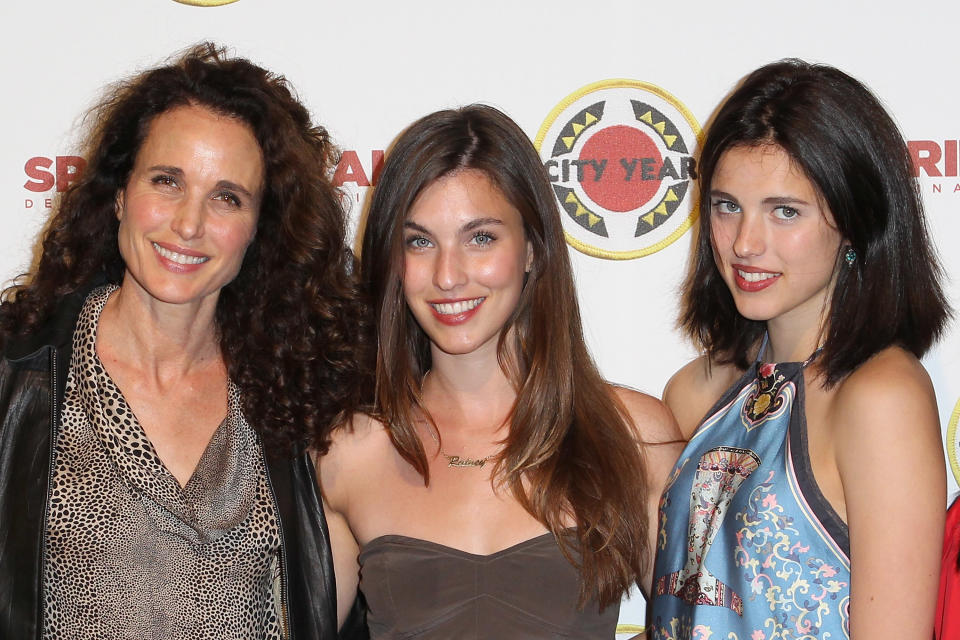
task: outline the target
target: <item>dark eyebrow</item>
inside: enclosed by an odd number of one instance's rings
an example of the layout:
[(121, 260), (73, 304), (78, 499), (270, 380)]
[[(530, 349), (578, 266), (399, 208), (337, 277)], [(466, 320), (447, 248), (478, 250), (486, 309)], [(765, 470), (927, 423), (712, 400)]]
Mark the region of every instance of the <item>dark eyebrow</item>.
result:
[(788, 196), (784, 196), (782, 197), (770, 197), (763, 200), (763, 204), (782, 205), (809, 205), (810, 203), (802, 199)]
[(467, 232), (472, 231), (480, 227), (491, 225), (504, 225), (503, 221), (497, 218), (488, 217), (484, 218), (479, 218), (472, 220), (461, 227), (461, 232)]
[[(486, 217), (472, 220), (463, 225), (460, 229), (460, 233), (465, 233), (476, 229), (483, 226), (496, 225), (504, 225), (503, 221), (497, 218)], [(417, 231), (426, 234), (430, 234), (430, 231), (413, 221), (408, 220), (403, 223), (403, 228)]]
[(732, 200), (736, 200), (736, 198), (731, 194), (722, 191), (716, 190), (710, 190), (710, 197), (717, 197)]
[(148, 168), (148, 171), (158, 171), (172, 174), (179, 177), (183, 177), (183, 172), (180, 168), (172, 166), (164, 165), (155, 165)]
[(222, 180), (217, 183), (217, 189), (224, 189), (236, 191), (248, 198), (252, 199), (255, 197), (247, 189), (240, 185), (230, 181)]
[(417, 231), (421, 233), (427, 234), (431, 233), (427, 229), (421, 226), (414, 222), (408, 220), (403, 223), (403, 229), (409, 229)]
[[(810, 205), (810, 203), (802, 199), (789, 196), (776, 196), (765, 198), (762, 202), (767, 205)], [(711, 197), (717, 197), (734, 201), (739, 201), (736, 197), (729, 193), (717, 190), (713, 190), (709, 193)]]
[[(221, 180), (216, 185), (217, 189), (224, 189), (236, 191), (247, 198), (254, 199), (253, 194), (243, 186), (228, 180)], [(148, 171), (158, 171), (170, 174), (179, 178), (183, 178), (184, 174), (183, 170), (178, 167), (166, 165), (156, 165), (149, 167)]]

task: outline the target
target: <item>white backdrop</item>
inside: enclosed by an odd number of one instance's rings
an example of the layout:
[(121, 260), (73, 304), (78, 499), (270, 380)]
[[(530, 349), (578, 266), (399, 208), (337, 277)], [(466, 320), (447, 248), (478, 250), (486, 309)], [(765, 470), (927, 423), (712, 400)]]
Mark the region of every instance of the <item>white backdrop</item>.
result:
[[(927, 0), (862, 2), (838, 0), (779, 3), (752, 0), (706, 1), (669, 4), (633, 1), (549, 2), (424, 0), (417, 2), (322, 2), (315, 0), (242, 0), (222, 6), (197, 7), (170, 0), (50, 0), (42, 3), (8, 0), (0, 5), (0, 68), (5, 86), (2, 108), (4, 143), (0, 150), (0, 280), (6, 281), (28, 266), (32, 241), (44, 220), (56, 187), (27, 187), (54, 175), (58, 156), (74, 156), (79, 116), (95, 101), (104, 84), (160, 62), (193, 42), (208, 38), (233, 47), (236, 52), (288, 77), (312, 112), (370, 177), (373, 159), (406, 124), (433, 110), (478, 101), (495, 105), (511, 115), (533, 139), (569, 95), (608, 78), (645, 82), (673, 97), (698, 124), (703, 122), (740, 77), (762, 64), (788, 55), (836, 65), (863, 81), (882, 98), (923, 161), (918, 175), (931, 228), (949, 278), (947, 285), (952, 305), (960, 307), (960, 258), (951, 241), (959, 232), (960, 179), (957, 175), (960, 102), (956, 27), (960, 22), (960, 2)], [(633, 260), (608, 260), (572, 251), (589, 345), (607, 378), (659, 395), (669, 375), (695, 354), (674, 329), (678, 288), (690, 245), (689, 231), (660, 250)], [(954, 323), (945, 338), (924, 361), (936, 387), (947, 451), (956, 459), (957, 435), (950, 421), (960, 398), (960, 333)], [(345, 181), (355, 217), (366, 189)], [(960, 466), (949, 472), (949, 494), (957, 492)], [(69, 179), (69, 160), (61, 160), (62, 179)], [(679, 126), (683, 118), (677, 112), (666, 116)]]

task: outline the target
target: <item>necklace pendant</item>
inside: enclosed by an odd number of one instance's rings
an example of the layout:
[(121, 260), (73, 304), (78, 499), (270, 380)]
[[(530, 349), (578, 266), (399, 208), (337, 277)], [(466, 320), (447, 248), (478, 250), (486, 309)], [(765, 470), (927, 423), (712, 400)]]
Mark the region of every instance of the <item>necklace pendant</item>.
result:
[(448, 467), (466, 468), (471, 467), (482, 468), (490, 457), (476, 459), (454, 455), (443, 454), (448, 461)]

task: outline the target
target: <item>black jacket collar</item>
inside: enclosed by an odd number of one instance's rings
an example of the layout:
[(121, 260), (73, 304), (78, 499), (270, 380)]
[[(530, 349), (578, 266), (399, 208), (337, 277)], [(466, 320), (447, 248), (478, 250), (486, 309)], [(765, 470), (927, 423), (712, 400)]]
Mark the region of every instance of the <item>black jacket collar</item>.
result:
[(72, 349), (72, 338), (76, 322), (83, 304), (90, 291), (107, 282), (105, 277), (99, 276), (72, 293), (59, 300), (53, 314), (37, 329), (26, 335), (15, 335), (8, 338), (4, 351), (8, 360), (15, 361), (29, 357), (41, 349), (49, 347), (68, 352)]

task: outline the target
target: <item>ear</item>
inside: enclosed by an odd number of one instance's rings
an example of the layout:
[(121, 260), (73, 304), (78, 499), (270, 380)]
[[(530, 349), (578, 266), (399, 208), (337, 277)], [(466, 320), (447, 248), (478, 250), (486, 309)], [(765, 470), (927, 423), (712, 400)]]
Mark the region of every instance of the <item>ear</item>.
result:
[(525, 269), (525, 273), (529, 273), (532, 268), (534, 257), (534, 253), (532, 243), (528, 240), (526, 244), (526, 254)]
[(125, 193), (123, 189), (119, 189), (117, 193), (115, 199), (115, 214), (118, 220), (122, 220), (124, 208)]

